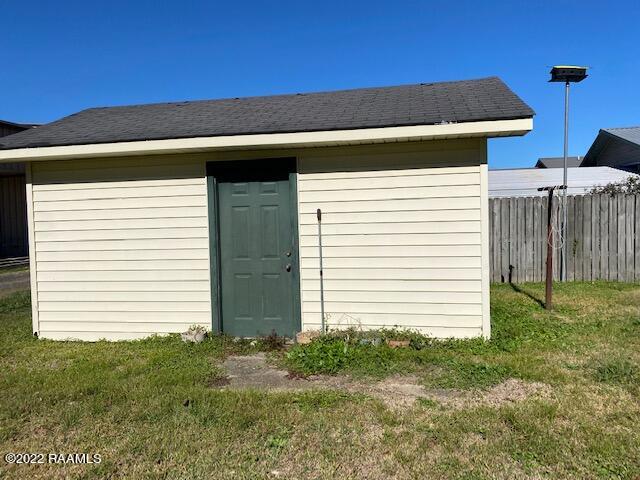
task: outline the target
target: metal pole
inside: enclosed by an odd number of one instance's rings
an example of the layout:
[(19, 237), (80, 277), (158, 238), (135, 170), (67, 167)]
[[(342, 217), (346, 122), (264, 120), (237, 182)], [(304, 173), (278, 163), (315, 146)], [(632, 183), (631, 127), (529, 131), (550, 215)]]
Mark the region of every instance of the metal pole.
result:
[(561, 233), (562, 231), (562, 270), (561, 279), (566, 282), (567, 278), (567, 224), (567, 198), (568, 174), (567, 176), (568, 148), (569, 122), (569, 98), (570, 84), (567, 80), (565, 83), (565, 105), (564, 128), (564, 161), (563, 184), (564, 188), (563, 195), (563, 216)]
[(319, 248), (320, 286), (320, 292), (321, 314), (321, 328), (322, 334), (326, 333), (325, 324), (324, 301), (323, 276), (323, 265), (322, 242), (321, 217), (321, 209), (317, 209), (318, 231)]

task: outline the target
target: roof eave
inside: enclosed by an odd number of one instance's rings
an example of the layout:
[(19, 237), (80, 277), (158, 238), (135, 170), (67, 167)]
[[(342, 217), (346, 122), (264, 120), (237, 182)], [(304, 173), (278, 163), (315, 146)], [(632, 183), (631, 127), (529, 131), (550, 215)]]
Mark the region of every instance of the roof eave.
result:
[(0, 163), (20, 161), (57, 160), (76, 158), (107, 157), (205, 152), (217, 150), (231, 150), (295, 148), (416, 141), (457, 138), (522, 136), (533, 129), (533, 117), (514, 119), (428, 125), (308, 132), (282, 133), (205, 137), (109, 143), (63, 146), (40, 147), (5, 150), (0, 150)]

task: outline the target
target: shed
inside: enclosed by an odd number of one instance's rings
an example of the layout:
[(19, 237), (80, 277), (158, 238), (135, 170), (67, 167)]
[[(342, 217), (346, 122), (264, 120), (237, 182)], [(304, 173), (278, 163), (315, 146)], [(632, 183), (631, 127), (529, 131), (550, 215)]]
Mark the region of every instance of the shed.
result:
[(182, 331), (194, 323), (235, 336), (294, 335), (297, 331), (318, 329), (321, 324), (317, 208), (323, 211), (325, 315), (330, 329), (351, 326), (359, 328), (397, 327), (415, 329), (435, 337), (490, 336), (488, 230), (487, 137), (523, 135), (531, 130), (533, 111), (497, 77), (474, 80), (301, 94), (90, 109), (0, 141), (0, 162), (27, 161), (27, 189), (34, 333), (49, 339), (118, 340)]

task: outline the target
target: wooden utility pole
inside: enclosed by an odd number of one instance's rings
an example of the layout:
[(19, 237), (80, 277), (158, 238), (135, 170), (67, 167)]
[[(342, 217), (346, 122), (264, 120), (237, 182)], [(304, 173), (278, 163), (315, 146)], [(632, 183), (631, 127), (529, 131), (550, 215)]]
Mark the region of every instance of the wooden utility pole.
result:
[(545, 291), (545, 309), (551, 310), (553, 305), (552, 301), (553, 273), (553, 253), (554, 249), (553, 236), (553, 194), (555, 189), (564, 189), (567, 187), (563, 185), (561, 186), (551, 186), (538, 188), (538, 191), (548, 191), (547, 231), (547, 245), (546, 268)]

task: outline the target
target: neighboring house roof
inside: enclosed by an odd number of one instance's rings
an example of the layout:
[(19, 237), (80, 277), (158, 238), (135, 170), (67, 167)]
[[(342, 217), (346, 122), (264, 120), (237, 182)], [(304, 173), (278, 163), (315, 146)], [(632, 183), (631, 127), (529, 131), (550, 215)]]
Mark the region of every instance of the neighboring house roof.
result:
[(40, 125), (38, 124), (29, 124), (12, 122), (0, 119), (0, 126), (14, 127), (21, 130), (24, 130), (38, 126)]
[[(564, 157), (540, 157), (535, 165), (535, 168), (564, 168)], [(578, 167), (582, 161), (582, 157), (578, 156), (573, 157), (567, 157), (567, 167)]]
[(35, 129), (0, 140), (0, 149), (14, 149), (36, 147), (77, 145), (202, 137), (324, 131), (441, 124), (531, 118), (535, 113), (496, 76), (484, 79), (314, 93), (182, 102), (88, 109)]
[(630, 127), (614, 128), (602, 129), (603, 131), (616, 136), (623, 139), (640, 146), (640, 125), (635, 127)]
[(0, 137), (4, 137), (15, 134), (34, 127), (38, 125), (32, 124), (23, 124), (12, 122), (0, 119)]
[(600, 130), (596, 138), (582, 161), (581, 166), (608, 165), (625, 170), (635, 172), (640, 172), (640, 126), (635, 127), (609, 128)]
[[(509, 169), (489, 170), (488, 180), (489, 188), (489, 197), (518, 197), (547, 195), (547, 192), (539, 192), (537, 188), (563, 184), (563, 170), (554, 168), (545, 169), (533, 168)], [(567, 194), (572, 195), (580, 195), (588, 193), (595, 187), (605, 185), (609, 183), (623, 181), (634, 174), (609, 167), (573, 167), (568, 169), (568, 187)]]
[[(0, 137), (4, 137), (15, 134), (34, 127), (38, 125), (34, 124), (21, 124), (0, 119)], [(7, 176), (24, 175), (25, 167), (23, 163), (9, 163), (7, 164), (0, 164), (0, 176)]]

